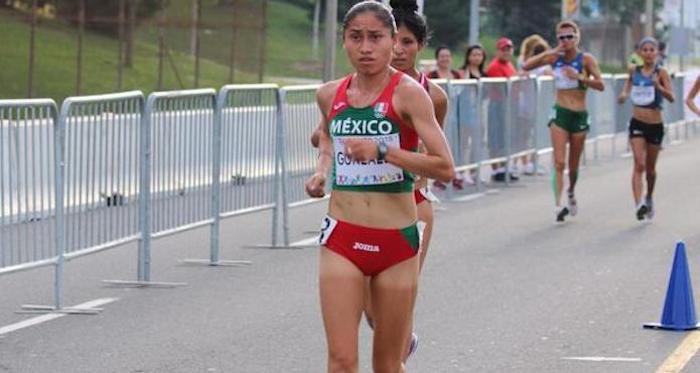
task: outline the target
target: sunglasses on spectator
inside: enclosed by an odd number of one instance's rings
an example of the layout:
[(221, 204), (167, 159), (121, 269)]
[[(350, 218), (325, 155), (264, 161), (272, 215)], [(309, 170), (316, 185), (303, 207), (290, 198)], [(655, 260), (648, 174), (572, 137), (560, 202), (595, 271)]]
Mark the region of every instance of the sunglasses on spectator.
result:
[(558, 38), (561, 41), (569, 40), (573, 40), (575, 37), (575, 35), (573, 34), (566, 34), (564, 35), (559, 35)]
[(506, 46), (505, 46), (501, 48), (499, 49), (503, 51), (509, 50), (513, 48), (513, 46), (508, 45)]

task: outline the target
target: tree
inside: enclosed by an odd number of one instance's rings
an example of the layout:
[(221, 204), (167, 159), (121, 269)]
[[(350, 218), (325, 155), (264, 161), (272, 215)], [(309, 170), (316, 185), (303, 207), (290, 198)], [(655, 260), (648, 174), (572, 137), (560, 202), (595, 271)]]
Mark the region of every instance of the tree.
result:
[(533, 34), (540, 34), (546, 39), (552, 40), (555, 26), (560, 21), (561, 11), (561, 0), (543, 0), (538, 2), (536, 7), (532, 5), (532, 1), (518, 0), (491, 0), (488, 4), (489, 15), (486, 22), (488, 30), (494, 35), (507, 37), (513, 40), (517, 46), (519, 41)]
[[(86, 27), (90, 29), (99, 31), (113, 35), (117, 35), (118, 31), (118, 25), (115, 21), (119, 12), (119, 1), (86, 0)], [(135, 12), (136, 21), (150, 17), (165, 6), (166, 1), (158, 0), (138, 0)], [(72, 22), (77, 24), (77, 15), (79, 10), (80, 0), (55, 0), (57, 13)]]

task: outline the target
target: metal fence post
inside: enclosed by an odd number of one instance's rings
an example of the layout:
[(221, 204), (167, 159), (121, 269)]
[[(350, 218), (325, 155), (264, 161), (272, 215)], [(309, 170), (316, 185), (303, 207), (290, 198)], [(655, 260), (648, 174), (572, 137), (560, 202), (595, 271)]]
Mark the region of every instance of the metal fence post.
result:
[(505, 165), (505, 185), (509, 187), (512, 181), (511, 178), (512, 144), (512, 140), (511, 138), (513, 122), (514, 122), (512, 117), (513, 113), (511, 100), (513, 80), (519, 78), (508, 78), (506, 82), (505, 97), (504, 101), (506, 105), (505, 112), (505, 123), (503, 136), (505, 137), (505, 143), (504, 141), (506, 158)]
[(141, 122), (139, 147), (140, 161), (140, 181), (139, 204), (139, 227), (140, 233), (138, 255), (137, 280), (145, 282), (150, 281), (150, 256), (151, 234), (150, 200), (151, 166), (151, 109), (155, 101), (155, 97), (151, 95), (148, 99)]

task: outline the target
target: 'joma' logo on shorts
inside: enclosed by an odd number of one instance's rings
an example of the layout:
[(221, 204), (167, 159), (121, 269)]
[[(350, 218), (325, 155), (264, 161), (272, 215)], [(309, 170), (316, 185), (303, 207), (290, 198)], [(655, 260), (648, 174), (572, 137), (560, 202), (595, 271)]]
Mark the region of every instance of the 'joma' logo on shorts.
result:
[(366, 244), (358, 242), (355, 242), (353, 249), (356, 250), (372, 252), (379, 252), (380, 250), (379, 246), (375, 245)]

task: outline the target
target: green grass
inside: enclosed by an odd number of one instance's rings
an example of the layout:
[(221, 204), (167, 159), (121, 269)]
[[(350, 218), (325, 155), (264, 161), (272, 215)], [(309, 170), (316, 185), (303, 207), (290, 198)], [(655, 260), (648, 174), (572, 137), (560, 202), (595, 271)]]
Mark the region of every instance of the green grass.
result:
[[(260, 64), (260, 17), (253, 16), (261, 11), (259, 0), (236, 0), (244, 8), (235, 13), (232, 8), (219, 6), (217, 0), (204, 0), (202, 19), (204, 29), (201, 34), (201, 58), (199, 86), (217, 88), (229, 83), (229, 63), (231, 56), (231, 45), (235, 46), (235, 70), (233, 83), (257, 83)], [(265, 81), (281, 84), (293, 84), (305, 79), (319, 79), (321, 75), (323, 52), (322, 39), (317, 61), (312, 58), (311, 21), (307, 11), (282, 1), (273, 0), (269, 2), (264, 71)], [(43, 19), (37, 29), (34, 86), (34, 97), (50, 97), (59, 101), (76, 93), (77, 30), (63, 21)], [(0, 9), (0, 43), (3, 47), (0, 56), (0, 98), (27, 98), (29, 27), (24, 14)], [(194, 58), (189, 54), (190, 42), (190, 0), (171, 0), (165, 14), (172, 25), (166, 29), (166, 44), (171, 53), (171, 60), (165, 60), (163, 89), (194, 88)], [(119, 91), (117, 81), (117, 42), (115, 38), (86, 30), (84, 43), (82, 95)], [(158, 29), (153, 19), (145, 22), (137, 28), (133, 67), (124, 70), (122, 90), (140, 89), (147, 94), (157, 89), (158, 63)], [(337, 52), (337, 76), (348, 73), (351, 69), (339, 40)], [(454, 64), (461, 67), (464, 49), (454, 52)], [(424, 50), (419, 58), (432, 59), (435, 51), (430, 46)], [(487, 36), (481, 40), (487, 48), (495, 42)], [(237, 25), (235, 40), (232, 29), (233, 21)], [(175, 72), (179, 73), (182, 84), (176, 79)]]

